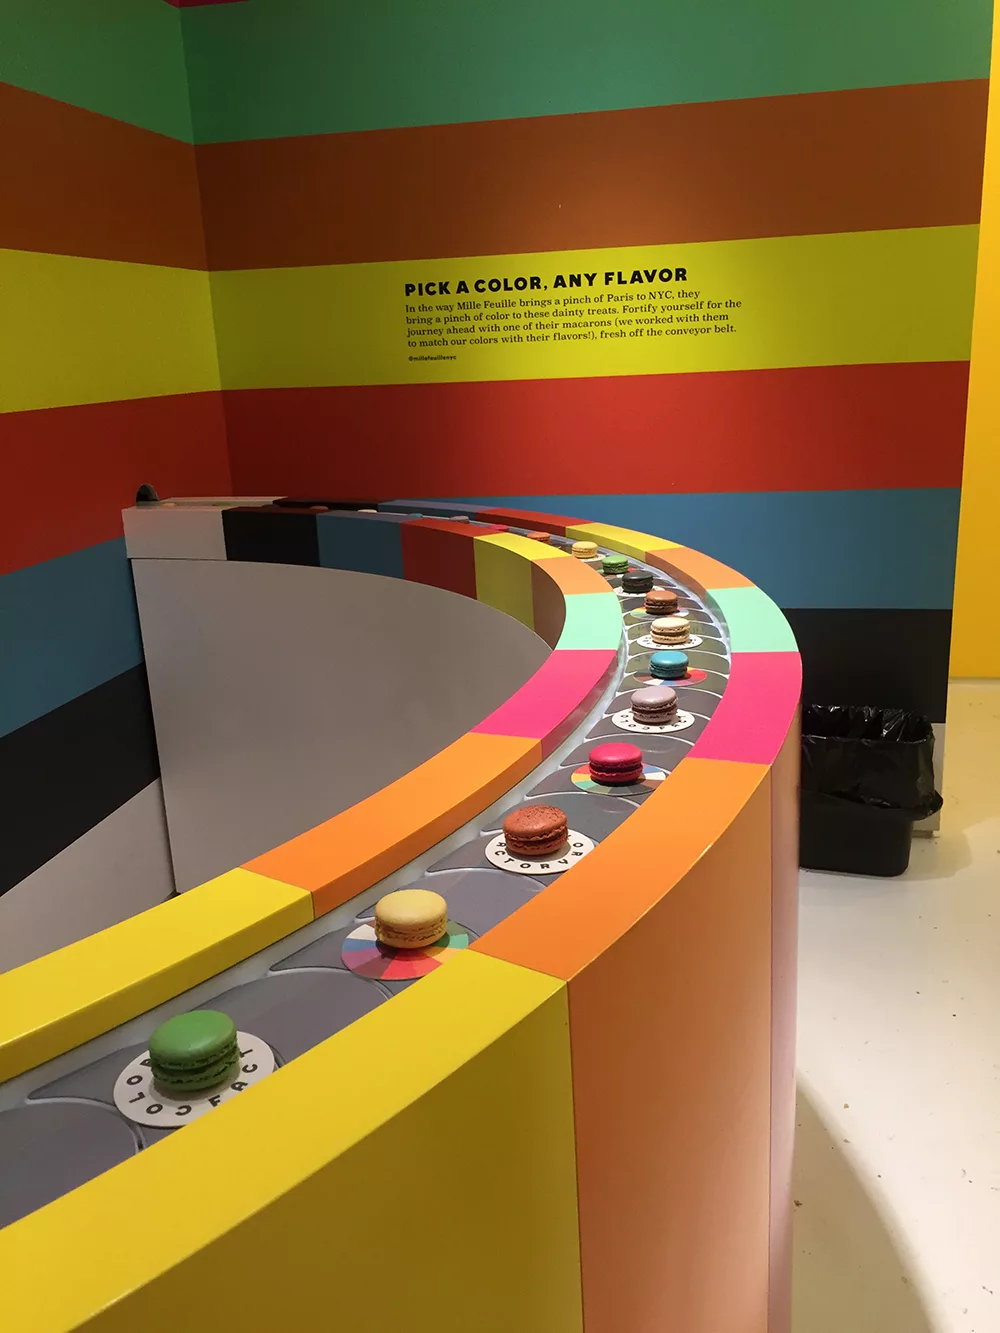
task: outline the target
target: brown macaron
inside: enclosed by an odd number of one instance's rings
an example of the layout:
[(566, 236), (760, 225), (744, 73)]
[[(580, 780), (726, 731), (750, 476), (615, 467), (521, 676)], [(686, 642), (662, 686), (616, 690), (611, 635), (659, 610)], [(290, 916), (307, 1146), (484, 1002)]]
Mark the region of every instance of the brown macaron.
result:
[(508, 815), (503, 822), (503, 833), (508, 854), (517, 857), (539, 857), (550, 856), (564, 845), (568, 838), (568, 827), (566, 814), (558, 807), (542, 805), (522, 807)]
[(673, 590), (660, 588), (653, 588), (646, 593), (644, 610), (648, 613), (659, 616), (670, 616), (678, 610), (678, 595)]

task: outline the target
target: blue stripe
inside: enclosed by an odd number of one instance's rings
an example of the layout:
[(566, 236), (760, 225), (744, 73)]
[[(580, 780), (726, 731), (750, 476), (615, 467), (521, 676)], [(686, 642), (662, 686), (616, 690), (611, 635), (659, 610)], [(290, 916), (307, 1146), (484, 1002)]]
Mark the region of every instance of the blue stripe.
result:
[(7, 734), (131, 668), (143, 660), (131, 575), (122, 538), (7, 574), (0, 581), (0, 735)]
[(782, 607), (944, 609), (952, 605), (960, 490), (934, 489), (645, 495), (548, 495), (460, 497), (462, 501), (576, 515), (656, 535), (692, 547), (721, 560), (754, 581)]

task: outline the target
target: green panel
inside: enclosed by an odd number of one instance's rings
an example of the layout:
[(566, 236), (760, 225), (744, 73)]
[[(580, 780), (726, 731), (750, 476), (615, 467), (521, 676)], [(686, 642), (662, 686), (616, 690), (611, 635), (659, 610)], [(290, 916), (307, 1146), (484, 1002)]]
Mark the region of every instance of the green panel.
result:
[(756, 652), (797, 651), (797, 645), (791, 629), (779, 607), (758, 587), (743, 587), (709, 590), (709, 602), (718, 609), (728, 625), (731, 648), (733, 652)]
[[(371, 0), (361, 5), (322, 0), (252, 0), (182, 10), (197, 141), (201, 142), (510, 118), (984, 77), (988, 74), (992, 0), (701, 0)], [(650, 168), (662, 171), (669, 163), (669, 145)]]
[(556, 649), (617, 649), (623, 633), (622, 605), (614, 592), (598, 593), (569, 594), (566, 598), (566, 616), (562, 632), (556, 645)]
[(182, 43), (180, 10), (162, 0), (0, 0), (0, 80), (68, 103), (191, 142), (191, 120)]

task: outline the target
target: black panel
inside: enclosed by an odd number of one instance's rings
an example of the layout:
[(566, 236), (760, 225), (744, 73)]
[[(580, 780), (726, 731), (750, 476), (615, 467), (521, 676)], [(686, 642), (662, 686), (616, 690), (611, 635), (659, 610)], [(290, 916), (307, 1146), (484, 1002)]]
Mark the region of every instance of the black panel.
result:
[(337, 499), (325, 497), (307, 497), (303, 498), (295, 497), (282, 497), (274, 501), (274, 508), (297, 510), (323, 507), (329, 510), (348, 511), (355, 512), (364, 509), (376, 509), (378, 502), (374, 500), (357, 500)]
[(222, 515), (227, 558), (233, 560), (300, 565), (319, 566), (318, 538), (315, 514), (295, 509), (283, 509), (272, 506), (224, 509)]
[(160, 775), (145, 670), (141, 664), (0, 739), (0, 893), (5, 892), (120, 807)]
[(945, 718), (951, 630), (950, 610), (783, 609), (797, 639), (804, 666), (803, 701), (809, 703), (865, 704), (880, 707), (902, 707), (941, 723)]

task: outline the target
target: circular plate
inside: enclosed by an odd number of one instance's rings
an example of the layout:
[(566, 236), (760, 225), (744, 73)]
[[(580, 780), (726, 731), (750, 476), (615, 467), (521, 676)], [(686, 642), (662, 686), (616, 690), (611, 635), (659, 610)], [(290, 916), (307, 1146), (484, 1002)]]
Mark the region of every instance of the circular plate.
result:
[(507, 852), (504, 836), (502, 832), (489, 842), (485, 850), (486, 859), (498, 868), (519, 874), (530, 875), (562, 873), (583, 856), (594, 849), (595, 843), (585, 835), (570, 829), (566, 843), (558, 853), (546, 858), (515, 858)]
[(680, 643), (663, 644), (655, 642), (650, 635), (644, 635), (633, 641), (638, 646), (655, 651), (660, 650), (670, 651), (675, 650), (683, 650), (701, 645), (703, 641), (700, 636), (690, 633), (688, 639)]
[(347, 936), (342, 947), (342, 962), (352, 971), (366, 978), (389, 981), (409, 980), (426, 975), (469, 944), (469, 936), (462, 927), (449, 920), (446, 933), (435, 943), (420, 949), (398, 949), (382, 944), (377, 938), (373, 924), (367, 923), (358, 927)]
[(213, 1089), (197, 1092), (185, 1098), (165, 1095), (154, 1086), (148, 1049), (135, 1058), (119, 1075), (114, 1088), (115, 1106), (125, 1117), (139, 1124), (151, 1124), (159, 1128), (174, 1128), (195, 1120), (273, 1072), (275, 1062), (272, 1050), (263, 1040), (245, 1032), (237, 1032), (240, 1055), (240, 1068), (234, 1079)]
[[(624, 613), (633, 625), (659, 618), (667, 614), (673, 617), (684, 618), (690, 616), (690, 610), (686, 608), (680, 608), (674, 612), (665, 613), (661, 611), (651, 613), (645, 611), (644, 607), (630, 609)], [(631, 594), (631, 596), (639, 596), (642, 594)]]
[(611, 720), (616, 727), (626, 731), (641, 733), (667, 733), (678, 732), (693, 726), (696, 720), (695, 715), (682, 710), (678, 710), (676, 721), (666, 725), (650, 725), (637, 722), (633, 717), (631, 709), (626, 709), (612, 715)]
[(682, 677), (670, 679), (649, 674), (636, 674), (635, 679), (646, 684), (665, 684), (675, 688), (700, 683), (707, 679), (707, 672), (696, 668), (689, 668), (688, 672)]
[(638, 790), (655, 790), (667, 775), (666, 770), (650, 765), (643, 765), (643, 779), (639, 782), (612, 786), (599, 783), (591, 777), (589, 765), (583, 765), (572, 772), (571, 779), (574, 785), (585, 791), (603, 795), (627, 797), (630, 793), (634, 793)]

